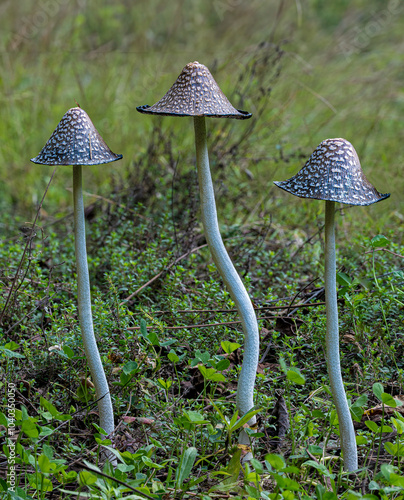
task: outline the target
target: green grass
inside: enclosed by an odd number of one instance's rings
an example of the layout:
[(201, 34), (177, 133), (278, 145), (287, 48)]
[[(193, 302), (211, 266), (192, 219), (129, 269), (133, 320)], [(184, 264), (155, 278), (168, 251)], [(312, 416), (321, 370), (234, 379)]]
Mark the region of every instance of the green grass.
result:
[[(2, 402), (6, 405), (5, 384), (16, 383), (19, 433), (17, 450), (18, 498), (49, 498), (75, 498), (88, 492), (92, 498), (123, 498), (132, 492), (120, 484), (84, 469), (83, 459), (154, 498), (317, 498), (402, 498), (403, 413), (391, 397), (403, 399), (403, 213), (402, 149), (403, 79), (401, 52), (404, 9), (396, 1), (286, 2), (193, 1), (187, 3), (62, 1), (52, 3), (4, 2), (0, 8), (0, 106), (0, 210), (0, 311), (4, 311), (0, 331), (0, 350)], [(171, 85), (185, 64), (195, 59), (207, 65), (235, 107), (253, 112), (252, 120), (208, 120), (210, 155), (222, 235), (258, 311), (263, 359), (257, 378), (255, 398), (259, 421), (251, 465), (241, 467), (234, 393), (242, 358), (242, 348), (226, 354), (221, 341), (244, 342), (230, 296), (224, 288), (206, 247), (200, 222), (192, 121), (139, 115), (135, 106), (155, 103)], [(380, 192), (391, 192), (390, 199), (369, 207), (345, 207), (337, 213), (337, 258), (342, 369), (348, 395), (354, 405), (361, 471), (355, 476), (344, 475), (324, 356), (325, 311), (322, 301), (324, 207), (321, 202), (293, 198), (272, 184), (297, 172), (320, 141), (328, 137), (344, 137), (355, 145), (367, 176)], [(83, 384), (88, 375), (77, 316), (70, 167), (58, 167), (41, 211), (35, 235), (23, 260), (26, 227), (30, 227), (53, 168), (29, 163), (40, 150), (67, 109), (78, 100), (113, 151), (125, 155), (119, 163), (85, 169), (89, 267), (95, 328), (112, 395), (118, 430), (113, 440), (123, 460), (115, 471), (100, 463), (92, 389)], [(286, 307), (310, 301), (286, 319)], [(0, 412), (0, 435), (5, 433), (5, 405)], [(21, 260), (15, 293), (9, 295)]]
[[(285, 3), (282, 10), (258, 1), (248, 7), (238, 2), (215, 0), (211, 5), (193, 1), (186, 10), (175, 4), (162, 7), (158, 1), (135, 7), (130, 1), (114, 7), (104, 2), (52, 2), (33, 7), (28, 2), (6, 3), (2, 6), (0, 50), (2, 60), (1, 91), (2, 109), (0, 154), (1, 198), (7, 211), (26, 213), (33, 210), (51, 169), (30, 164), (29, 159), (37, 154), (66, 110), (77, 102), (86, 110), (112, 149), (124, 155), (124, 159), (108, 169), (93, 168), (86, 171), (86, 183), (89, 191), (108, 195), (113, 187), (125, 186), (148, 143), (155, 119), (137, 114), (136, 105), (154, 102), (164, 94), (187, 62), (197, 59), (207, 65), (235, 105), (252, 111), (257, 122), (254, 132), (242, 145), (245, 163), (256, 178), (249, 182), (262, 192), (263, 185), (277, 197), (272, 181), (292, 175), (323, 138), (342, 136), (351, 141), (357, 149), (367, 175), (383, 192), (391, 191), (393, 196), (380, 210), (400, 213), (402, 184), (398, 181), (403, 155), (399, 138), (400, 120), (403, 110), (402, 73), (399, 55), (403, 12), (393, 1), (388, 4), (393, 14), (388, 18), (388, 6), (381, 3), (350, 2), (349, 9), (343, 2), (334, 7), (321, 8), (314, 2)], [(181, 168), (193, 163), (192, 135), (188, 121), (163, 118), (163, 134), (172, 134), (173, 153)], [(70, 207), (70, 195), (65, 189), (71, 182), (69, 169), (60, 169), (47, 201), (53, 212)], [(236, 122), (229, 127), (237, 138), (247, 130), (251, 124)], [(208, 129), (215, 135), (228, 124), (220, 120), (210, 120)], [(236, 81), (254, 64), (254, 74), (240, 85)], [(263, 44), (278, 44), (284, 55), (277, 59), (274, 47), (259, 47)], [(380, 29), (373, 34), (370, 28), (379, 19)]]

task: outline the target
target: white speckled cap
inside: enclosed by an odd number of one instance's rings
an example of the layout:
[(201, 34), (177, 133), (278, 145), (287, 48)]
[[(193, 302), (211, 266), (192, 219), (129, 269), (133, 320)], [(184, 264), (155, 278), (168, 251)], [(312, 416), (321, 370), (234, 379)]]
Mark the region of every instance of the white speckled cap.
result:
[(388, 198), (391, 194), (380, 194), (367, 179), (363, 173), (357, 153), (351, 143), (341, 138), (335, 139), (327, 139), (320, 143), (302, 169), (293, 177), (285, 181), (274, 182), (277, 186), (299, 197), (331, 201), (354, 205), (369, 205)]
[(186, 65), (177, 79), (168, 92), (156, 103), (152, 106), (145, 105), (137, 107), (137, 110), (142, 113), (175, 116), (194, 116), (223, 117), (239, 119), (244, 119), (252, 117), (251, 113), (235, 109), (221, 90), (207, 67), (196, 61)]
[(111, 151), (98, 132), (86, 112), (79, 107), (68, 109), (63, 117), (38, 156), (30, 160), (35, 163), (49, 165), (94, 165), (107, 163), (121, 159), (122, 155), (115, 154)]

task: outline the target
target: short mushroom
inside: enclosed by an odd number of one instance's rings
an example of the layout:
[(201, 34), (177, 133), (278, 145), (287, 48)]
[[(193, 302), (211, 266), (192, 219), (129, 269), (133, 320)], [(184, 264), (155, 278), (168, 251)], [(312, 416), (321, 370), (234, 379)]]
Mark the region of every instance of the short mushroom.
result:
[[(193, 117), (194, 122), (196, 155), (201, 205), (201, 215), (206, 239), (214, 261), (221, 276), (230, 293), (240, 316), (245, 337), (244, 359), (239, 379), (237, 393), (237, 409), (242, 416), (254, 407), (253, 396), (259, 352), (259, 332), (255, 312), (248, 294), (227, 252), (222, 240), (219, 229), (214, 193), (209, 163), (205, 123), (205, 117), (244, 119), (251, 118), (251, 113), (235, 109), (228, 100), (215, 81), (207, 67), (197, 62), (193, 62), (186, 65), (177, 79), (168, 92), (156, 103), (152, 106), (140, 106), (136, 109), (142, 113), (186, 117)], [(243, 429), (240, 435), (239, 442), (246, 445), (250, 443), (249, 437)], [(255, 424), (255, 417), (249, 420), (249, 425)]]
[(354, 430), (341, 375), (336, 280), (335, 229), (334, 219), (335, 209), (335, 202), (353, 205), (369, 205), (387, 198), (390, 194), (381, 194), (372, 186), (363, 173), (358, 156), (352, 144), (341, 138), (327, 139), (320, 143), (302, 169), (293, 177), (285, 181), (274, 183), (279, 187), (298, 197), (325, 200), (325, 283), (326, 305), (326, 357), (332, 395), (338, 416), (341, 444), (345, 469), (350, 472), (358, 468), (357, 450)]
[(39, 155), (30, 160), (34, 163), (48, 165), (73, 165), (74, 230), (77, 277), (77, 286), (79, 318), (85, 352), (91, 375), (96, 391), (100, 421), (100, 425), (109, 436), (114, 430), (114, 423), (113, 410), (108, 385), (95, 339), (92, 318), (90, 289), (85, 236), (85, 224), (82, 185), (82, 165), (95, 165), (107, 163), (121, 159), (123, 155), (116, 155), (108, 147), (94, 126), (91, 120), (85, 111), (78, 106), (67, 111)]

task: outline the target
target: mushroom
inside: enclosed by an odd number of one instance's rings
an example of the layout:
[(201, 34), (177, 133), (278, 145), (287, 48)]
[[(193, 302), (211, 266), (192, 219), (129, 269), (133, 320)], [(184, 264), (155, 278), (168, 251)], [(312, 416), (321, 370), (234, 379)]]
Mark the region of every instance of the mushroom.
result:
[(121, 159), (123, 155), (116, 155), (108, 147), (94, 126), (91, 120), (85, 111), (79, 107), (68, 109), (39, 155), (30, 160), (36, 164), (53, 165), (73, 165), (74, 230), (77, 277), (77, 287), (79, 318), (85, 353), (96, 392), (101, 427), (110, 435), (114, 430), (114, 422), (113, 411), (109, 389), (94, 334), (91, 306), (90, 288), (85, 237), (85, 224), (82, 185), (82, 165), (95, 165), (107, 163)]
[[(222, 240), (219, 229), (212, 181), (209, 164), (205, 123), (205, 117), (221, 117), (239, 119), (246, 119), (251, 117), (251, 113), (235, 109), (228, 100), (215, 81), (207, 67), (197, 62), (193, 62), (186, 65), (177, 79), (168, 92), (156, 103), (152, 106), (145, 105), (137, 107), (138, 111), (142, 113), (161, 115), (193, 117), (194, 121), (196, 156), (200, 194), (202, 222), (206, 239), (216, 266), (224, 282), (228, 289), (240, 316), (245, 338), (244, 358), (238, 384), (236, 403), (240, 415), (244, 415), (254, 407), (253, 395), (259, 352), (259, 332), (255, 312), (248, 294), (227, 252)], [(239, 439), (240, 444), (249, 445), (250, 441), (247, 434), (243, 429)], [(254, 417), (249, 420), (249, 425), (253, 425), (256, 421)]]
[(339, 336), (336, 279), (335, 228), (334, 219), (336, 202), (353, 205), (369, 205), (388, 198), (391, 194), (381, 194), (372, 186), (363, 173), (357, 153), (351, 143), (341, 138), (327, 139), (320, 143), (302, 169), (293, 177), (285, 181), (274, 183), (279, 187), (298, 197), (325, 200), (325, 278), (326, 310), (326, 357), (332, 395), (338, 416), (341, 444), (344, 462), (344, 468), (348, 471), (355, 471), (358, 467), (357, 450), (354, 430), (345, 392), (341, 372), (339, 349)]

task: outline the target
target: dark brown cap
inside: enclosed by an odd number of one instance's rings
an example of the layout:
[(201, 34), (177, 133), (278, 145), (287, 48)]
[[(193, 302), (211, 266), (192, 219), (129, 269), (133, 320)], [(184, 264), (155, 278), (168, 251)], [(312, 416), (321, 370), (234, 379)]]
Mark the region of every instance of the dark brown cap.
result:
[(49, 165), (94, 165), (107, 163), (121, 159), (122, 155), (115, 154), (111, 151), (94, 126), (91, 120), (85, 111), (79, 107), (68, 109), (48, 141), (37, 157), (30, 159), (35, 163)]
[(176, 81), (167, 93), (156, 103), (152, 106), (145, 105), (137, 107), (137, 110), (142, 113), (175, 116), (194, 116), (223, 117), (239, 119), (244, 119), (252, 117), (251, 113), (235, 109), (228, 100), (217, 84), (207, 67), (197, 62), (193, 62), (186, 65), (179, 76)]
[(279, 187), (299, 197), (331, 201), (354, 205), (369, 205), (388, 198), (391, 194), (380, 194), (366, 178), (362, 170), (358, 156), (351, 143), (341, 138), (323, 140), (314, 151), (305, 165), (295, 176), (285, 181), (274, 183)]

